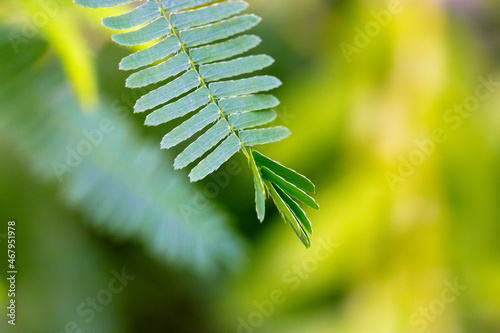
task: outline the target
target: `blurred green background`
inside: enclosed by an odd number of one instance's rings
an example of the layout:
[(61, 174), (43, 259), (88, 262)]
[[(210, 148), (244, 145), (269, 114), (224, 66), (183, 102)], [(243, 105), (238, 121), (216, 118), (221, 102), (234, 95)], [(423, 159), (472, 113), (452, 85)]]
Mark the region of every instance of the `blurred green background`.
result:
[[(119, 60), (131, 51), (110, 42), (111, 31), (100, 26), (100, 19), (127, 9), (91, 10), (78, 7), (67, 0), (0, 0), (0, 207), (2, 262), (0, 276), (1, 332), (254, 332), (321, 333), (500, 332), (500, 7), (497, 0), (352, 1), (330, 0), (249, 0), (250, 10), (264, 19), (252, 32), (264, 40), (254, 53), (267, 53), (277, 60), (267, 73), (278, 76), (285, 84), (273, 93), (280, 99), (278, 124), (291, 128), (292, 138), (262, 149), (265, 154), (309, 176), (316, 185), (321, 212), (308, 210), (314, 228), (313, 247), (306, 251), (269, 202), (267, 219), (261, 226), (256, 219), (251, 172), (241, 154), (201, 183), (189, 184), (186, 173), (172, 170), (173, 153), (159, 150), (160, 138), (174, 125), (144, 128), (144, 115), (132, 115), (133, 103), (141, 94), (123, 87), (128, 73), (118, 71)], [(16, 220), (17, 280), (17, 327), (7, 325), (6, 235), (8, 220)], [(72, 150), (83, 148), (89, 153), (80, 159), (73, 157), (72, 166), (61, 169)], [(96, 141), (89, 146), (83, 143), (90, 134)]]

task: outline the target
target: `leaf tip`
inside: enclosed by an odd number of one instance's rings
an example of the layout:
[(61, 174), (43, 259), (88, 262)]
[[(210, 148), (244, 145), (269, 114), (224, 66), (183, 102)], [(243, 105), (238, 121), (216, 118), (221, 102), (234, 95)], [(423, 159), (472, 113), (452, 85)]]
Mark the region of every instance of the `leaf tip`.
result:
[(192, 170), (189, 175), (188, 177), (189, 177), (191, 183), (197, 182), (198, 181), (202, 179), (203, 178), (201, 178), (192, 171), (194, 170)]
[(142, 100), (140, 99), (138, 100), (137, 100), (134, 106), (134, 113), (140, 113), (146, 110), (141, 104), (140, 101)]
[(160, 145), (161, 149), (167, 149), (167, 150), (173, 147), (174, 145), (167, 139), (169, 138), (165, 138), (161, 141)]
[(122, 70), (128, 70), (131, 69), (127, 67), (124, 60), (126, 59), (122, 59), (119, 64), (119, 69)]
[(125, 83), (125, 87), (130, 88), (137, 88), (133, 85), (133, 81), (129, 79), (131, 78), (130, 77), (126, 79)]
[(249, 6), (249, 5), (246, 1), (242, 0), (239, 0), (239, 1), (242, 5), (243, 10), (246, 10)]
[(112, 28), (109, 25), (109, 17), (104, 17), (101, 21), (101, 25), (105, 26), (103, 27)]
[(181, 163), (178, 158), (175, 158), (173, 166), (174, 168), (174, 170), (179, 170), (183, 168), (184, 167)]
[(275, 61), (276, 60), (272, 57), (268, 55), (263, 55), (263, 58), (265, 58), (269, 64), (273, 64)]

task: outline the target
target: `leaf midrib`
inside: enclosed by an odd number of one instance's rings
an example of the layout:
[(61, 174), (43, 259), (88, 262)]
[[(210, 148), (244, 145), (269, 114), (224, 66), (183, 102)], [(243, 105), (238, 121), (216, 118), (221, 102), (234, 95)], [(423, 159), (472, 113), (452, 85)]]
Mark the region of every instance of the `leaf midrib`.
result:
[(189, 48), (180, 40), (179, 32), (171, 22), (170, 17), (170, 13), (163, 8), (161, 4), (161, 0), (156, 0), (156, 1), (160, 7), (162, 14), (169, 23), (171, 32), (177, 39), (179, 42), (180, 47), (180, 51), (187, 55), (190, 61), (190, 68), (194, 70), (198, 75), (200, 84), (208, 90), (210, 94), (210, 102), (217, 106), (221, 115), (220, 119), (225, 119), (230, 125), (230, 133), (235, 135), (239, 139), (240, 143), (241, 150), (250, 162), (250, 154), (247, 149), (240, 137), (239, 131), (235, 130), (229, 121), (229, 115), (225, 114), (225, 113), (219, 105), (220, 99), (215, 97), (215, 94), (210, 90), (209, 86), (201, 75), (199, 71), (199, 65), (191, 57), (189, 53)]

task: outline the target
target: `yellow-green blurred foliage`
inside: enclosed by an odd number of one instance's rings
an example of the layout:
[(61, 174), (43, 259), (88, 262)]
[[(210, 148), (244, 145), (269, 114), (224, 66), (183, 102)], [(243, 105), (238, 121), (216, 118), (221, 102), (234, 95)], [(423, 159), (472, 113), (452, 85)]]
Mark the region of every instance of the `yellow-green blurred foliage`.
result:
[[(445, 112), (476, 94), (476, 88), (482, 84), (478, 77), (500, 81), (495, 45), (481, 39), (480, 20), (499, 21), (482, 2), (407, 1), (401, 3), (401, 10), (379, 34), (372, 33), (369, 44), (347, 58), (342, 50), (342, 42), (354, 46), (357, 33), (375, 21), (374, 12), (387, 11), (391, 2), (323, 2), (261, 1), (259, 9), (277, 10), (277, 23), (271, 24), (298, 53), (305, 53), (313, 59), (310, 69), (295, 80), (286, 81), (281, 100), (288, 113), (296, 115), (290, 127), (294, 135), (280, 146), (269, 149), (269, 153), (299, 168), (317, 170), (318, 198), (323, 207), (319, 213), (309, 212), (314, 222), (313, 249), (304, 252), (280, 226), (262, 240), (254, 255), (255, 262), (233, 282), (219, 302), (216, 314), (235, 326), (238, 315), (257, 332), (494, 332), (500, 331), (499, 184), (499, 118), (500, 94), (498, 88), (473, 112), (449, 115)], [(283, 291), (286, 299), (269, 317), (254, 303), (269, 301), (273, 290)], [(324, 262), (314, 265), (315, 248), (330, 239), (337, 246)], [(398, 175), (401, 159), (419, 161), (404, 178), (388, 181), (388, 172)], [(465, 289), (451, 302), (440, 302), (449, 284), (456, 282)], [(441, 140), (421, 149), (417, 143), (429, 142), (436, 130), (443, 131)], [(498, 24), (483, 32), (498, 36)], [(264, 313), (262, 325), (256, 312)], [(312, 32), (309, 23), (317, 26)]]
[[(258, 51), (275, 57), (276, 63), (272, 70), (285, 84), (275, 93), (281, 99), (278, 122), (289, 127), (293, 134), (291, 138), (263, 149), (265, 154), (309, 176), (317, 186), (316, 197), (322, 208), (319, 212), (307, 211), (313, 223), (312, 249), (306, 250), (274, 211), (265, 222), (264, 231), (249, 232), (249, 258), (243, 270), (210, 283), (210, 288), (192, 289), (200, 292), (206, 332), (379, 333), (427, 332), (431, 333), (500, 332), (500, 84), (500, 9), (498, 1), (448, 0), (400, 1), (250, 0), (250, 10), (263, 17), (263, 23), (256, 31), (265, 41)], [(97, 104), (99, 92), (95, 62), (111, 63), (94, 57), (101, 49), (109, 37), (110, 32), (96, 26), (104, 13), (68, 7), (43, 28), (43, 33), (62, 63), (77, 95), (85, 106)], [(236, 214), (253, 214), (250, 181), (236, 179), (237, 185), (225, 190), (247, 192), (248, 203), (231, 199), (236, 193), (225, 193), (218, 200)], [(34, 9), (35, 1), (3, 1), (0, 6), (0, 16), (9, 26)], [(158, 319), (165, 309), (160, 305), (148, 331), (167, 325)], [(123, 75), (108, 68), (115, 78), (104, 81), (123, 84)], [(395, 7), (397, 3), (398, 13), (382, 17), (386, 25), (375, 18)], [(478, 105), (467, 111), (479, 90), (482, 94)], [(246, 223), (258, 223), (254, 216), (243, 219)], [(199, 297), (195, 295), (186, 298), (194, 304)], [(493, 80), (492, 87), (485, 87), (483, 81)], [(145, 332), (136, 327), (130, 331)], [(186, 324), (184, 332), (192, 332)], [(250, 172), (238, 177), (250, 177)]]

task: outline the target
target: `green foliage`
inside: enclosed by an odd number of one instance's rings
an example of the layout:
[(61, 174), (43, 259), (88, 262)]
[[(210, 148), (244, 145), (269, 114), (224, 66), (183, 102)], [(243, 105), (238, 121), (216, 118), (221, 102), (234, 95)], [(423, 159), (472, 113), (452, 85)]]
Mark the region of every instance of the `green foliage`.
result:
[[(123, 115), (104, 107), (96, 114), (84, 115), (74, 100), (60, 68), (51, 66), (42, 70), (34, 70), (29, 67), (41, 56), (31, 58), (19, 57), (9, 62), (0, 58), (0, 66), (16, 66), (17, 70), (10, 75), (9, 84), (0, 87), (0, 128), (8, 144), (22, 152), (23, 163), (32, 166), (32, 172), (48, 184), (57, 184), (62, 203), (80, 212), (86, 221), (92, 222), (97, 229), (121, 240), (135, 239), (159, 260), (168, 264), (186, 269), (191, 269), (200, 274), (214, 273), (219, 265), (233, 270), (244, 255), (243, 241), (229, 226), (226, 214), (209, 201), (202, 208), (191, 214), (185, 214), (182, 210), (194, 209), (193, 191), (188, 181), (180, 174), (165, 172), (169, 162), (157, 153), (155, 144), (139, 138)], [(91, 156), (76, 156), (79, 145), (90, 141), (86, 135), (94, 136)], [(109, 134), (99, 131), (103, 122), (108, 122), (113, 130)], [(0, 52), (9, 52), (9, 45), (2, 45)], [(75, 162), (67, 164), (69, 154)], [(22, 64), (24, 68), (17, 67), (17, 63)]]
[[(274, 96), (258, 94), (281, 86), (280, 79), (270, 76), (239, 77), (264, 69), (275, 61), (267, 55), (249, 56), (231, 59), (257, 46), (260, 42), (259, 37), (248, 35), (233, 37), (259, 24), (261, 18), (251, 14), (238, 15), (249, 6), (245, 1), (235, 0), (213, 3), (213, 0), (149, 0), (125, 14), (103, 19), (103, 25), (112, 29), (128, 31), (114, 34), (111, 38), (117, 43), (128, 46), (140, 45), (152, 42), (156, 43), (123, 59), (119, 68), (128, 70), (146, 67), (130, 75), (126, 82), (126, 87), (139, 88), (162, 82), (159, 87), (147, 93), (137, 100), (133, 111), (137, 113), (151, 111), (146, 117), (145, 125), (158, 126), (195, 113), (165, 136), (161, 143), (161, 148), (168, 149), (173, 147), (206, 129), (204, 133), (192, 142), (174, 161), (174, 168), (181, 169), (200, 159), (188, 176), (193, 183), (212, 173), (240, 150), (246, 156), (254, 174), (256, 194), (256, 207), (258, 218), (262, 221), (265, 215), (265, 198), (270, 194), (279, 210), (306, 246), (311, 246), (307, 233), (312, 233), (311, 225), (305, 214), (292, 197), (315, 209), (320, 209), (315, 201), (302, 190), (314, 192), (314, 185), (304, 177), (253, 151), (251, 147), (284, 140), (292, 133), (284, 127), (256, 128), (274, 121), (277, 113), (271, 109), (280, 103)], [(76, 4), (92, 8), (112, 7), (129, 1), (107, 0), (76, 0)], [(229, 78), (238, 78), (230, 81), (220, 81)]]
[[(306, 247), (311, 245), (309, 238), (308, 233), (312, 234), (313, 232), (311, 223), (304, 212), (293, 198), (315, 209), (319, 209), (319, 205), (315, 202), (313, 198), (299, 188), (305, 188), (310, 192), (314, 192), (314, 185), (307, 178), (291, 169), (287, 168), (254, 150), (252, 154), (254, 162), (259, 169), (262, 176), (259, 182), (263, 180), (265, 187), (275, 203), (282, 216), (289, 224)], [(262, 204), (261, 200), (261, 191), (257, 190), (257, 179), (256, 182), (257, 211)]]

